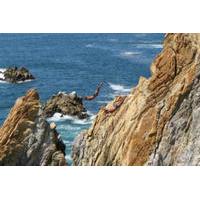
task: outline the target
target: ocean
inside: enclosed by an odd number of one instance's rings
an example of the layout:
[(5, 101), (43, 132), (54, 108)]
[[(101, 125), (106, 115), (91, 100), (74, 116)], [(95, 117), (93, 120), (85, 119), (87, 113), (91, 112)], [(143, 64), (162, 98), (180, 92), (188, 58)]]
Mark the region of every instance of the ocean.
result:
[(88, 120), (81, 120), (68, 116), (60, 117), (58, 112), (48, 121), (55, 121), (57, 125), (57, 129), (66, 145), (66, 157), (68, 164), (72, 164), (71, 155), (71, 149), (74, 138), (82, 131), (88, 128), (94, 119), (97, 112), (100, 107), (113, 99), (117, 95), (123, 95), (129, 93), (130, 89), (136, 85), (140, 76), (150, 77), (150, 65), (154, 58), (162, 49), (162, 42), (165, 34), (145, 34), (142, 33), (138, 34), (0, 34), (0, 68), (3, 69), (9, 66), (25, 66), (36, 78), (36, 80), (17, 84), (11, 84), (0, 82), (0, 125), (4, 121), (17, 98), (24, 95), (29, 88), (36, 88), (40, 94), (41, 102), (45, 103), (52, 95), (61, 91), (70, 92), (75, 91), (81, 96), (93, 94), (98, 82), (105, 81), (104, 87), (102, 89), (99, 96), (93, 101), (89, 102), (84, 102), (90, 116)]

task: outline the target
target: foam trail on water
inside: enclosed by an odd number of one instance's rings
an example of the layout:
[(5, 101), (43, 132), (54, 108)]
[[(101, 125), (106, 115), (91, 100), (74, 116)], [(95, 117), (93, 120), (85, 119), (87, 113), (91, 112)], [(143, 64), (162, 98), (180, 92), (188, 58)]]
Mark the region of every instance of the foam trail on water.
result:
[(86, 47), (89, 48), (94, 47), (94, 44), (87, 44)]
[(151, 48), (162, 49), (163, 47), (163, 45), (161, 44), (139, 44), (135, 47), (140, 48)]
[(118, 39), (112, 38), (107, 40), (110, 42), (118, 42)]
[(125, 86), (118, 84), (109, 83), (110, 88), (116, 92), (117, 93), (129, 93), (131, 90), (132, 89)]
[(110, 102), (107, 100), (102, 101), (104, 100), (100, 101), (102, 100), (98, 101), (96, 101), (100, 104), (106, 104)]
[(140, 55), (142, 53), (140, 52), (127, 51), (120, 53), (121, 56), (128, 57), (132, 57), (136, 55)]

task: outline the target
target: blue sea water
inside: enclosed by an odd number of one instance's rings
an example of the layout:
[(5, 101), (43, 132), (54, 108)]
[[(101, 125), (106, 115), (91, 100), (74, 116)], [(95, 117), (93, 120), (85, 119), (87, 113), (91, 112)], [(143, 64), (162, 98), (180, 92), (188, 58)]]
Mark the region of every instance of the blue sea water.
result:
[(0, 83), (0, 124), (2, 124), (15, 102), (17, 98), (24, 95), (29, 88), (37, 88), (42, 102), (44, 102), (54, 94), (60, 91), (65, 91), (67, 92), (76, 91), (80, 96), (89, 95), (93, 93), (98, 83), (102, 81), (106, 82), (98, 98), (91, 102), (85, 102), (86, 107), (91, 117), (87, 120), (79, 120), (66, 116), (61, 119), (57, 113), (50, 121), (56, 121), (58, 129), (66, 145), (66, 156), (68, 163), (71, 163), (71, 149), (72, 143), (77, 134), (90, 126), (100, 106), (104, 105), (116, 95), (124, 94), (129, 92), (131, 87), (136, 85), (140, 76), (150, 77), (150, 65), (155, 56), (162, 50), (162, 46), (163, 34), (0, 34), (0, 68), (6, 68), (6, 66), (14, 65), (27, 67), (36, 78), (34, 81), (17, 84)]

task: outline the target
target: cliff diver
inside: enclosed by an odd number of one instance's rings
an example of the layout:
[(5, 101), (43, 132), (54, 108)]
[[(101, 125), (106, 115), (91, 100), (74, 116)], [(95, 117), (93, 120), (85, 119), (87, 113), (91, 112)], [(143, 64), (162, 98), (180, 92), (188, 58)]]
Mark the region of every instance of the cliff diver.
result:
[(112, 113), (118, 109), (123, 103), (126, 97), (127, 96), (117, 96), (117, 97), (116, 101), (112, 104), (112, 106), (108, 108), (104, 107), (102, 108), (105, 113), (107, 114)]
[(103, 85), (103, 82), (101, 82), (97, 87), (95, 93), (93, 95), (89, 96), (87, 96), (83, 97), (83, 101), (84, 100), (90, 101), (95, 99), (99, 94), (100, 90)]

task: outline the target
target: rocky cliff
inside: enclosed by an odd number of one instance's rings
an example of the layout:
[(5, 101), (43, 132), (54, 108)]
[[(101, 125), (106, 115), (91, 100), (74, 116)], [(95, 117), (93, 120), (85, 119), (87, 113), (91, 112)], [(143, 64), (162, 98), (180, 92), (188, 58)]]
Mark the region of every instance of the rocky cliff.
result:
[(64, 155), (63, 144), (56, 131), (54, 126), (50, 126), (41, 113), (39, 98), (38, 93), (34, 90), (29, 90), (25, 96), (18, 99), (15, 104), (0, 130), (0, 165), (60, 165), (66, 165), (66, 163)]
[[(152, 76), (148, 79), (141, 77), (138, 84), (126, 98), (121, 106), (116, 111), (106, 115), (103, 109), (100, 110), (91, 128), (87, 131), (81, 134), (76, 138), (73, 149), (73, 157), (74, 165), (200, 165), (200, 34), (166, 34), (162, 51), (155, 59), (151, 66)], [(111, 107), (116, 100), (115, 98), (112, 102), (107, 105), (107, 108)]]

